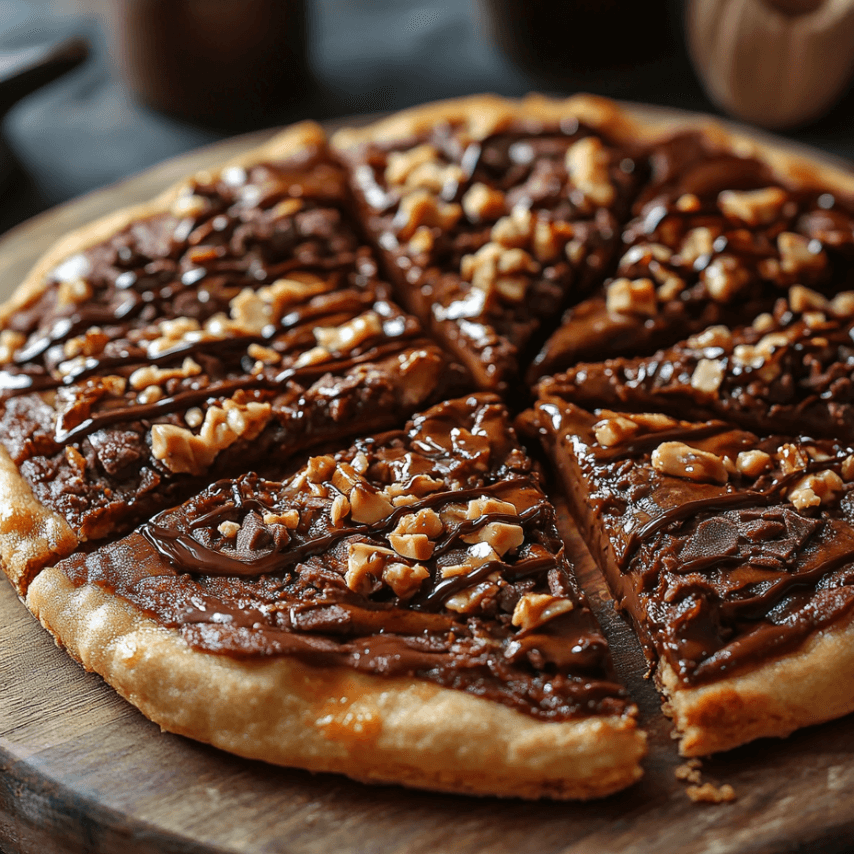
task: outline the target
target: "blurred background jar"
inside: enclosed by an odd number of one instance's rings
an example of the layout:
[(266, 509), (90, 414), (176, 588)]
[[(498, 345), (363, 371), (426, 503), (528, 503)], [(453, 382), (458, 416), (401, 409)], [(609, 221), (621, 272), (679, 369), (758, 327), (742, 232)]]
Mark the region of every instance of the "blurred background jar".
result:
[(280, 114), (282, 106), (301, 101), (311, 83), (308, 61), (308, 24), (305, 0), (105, 0), (113, 56), (129, 88), (147, 105), (185, 119), (224, 128), (270, 123), (270, 113)]

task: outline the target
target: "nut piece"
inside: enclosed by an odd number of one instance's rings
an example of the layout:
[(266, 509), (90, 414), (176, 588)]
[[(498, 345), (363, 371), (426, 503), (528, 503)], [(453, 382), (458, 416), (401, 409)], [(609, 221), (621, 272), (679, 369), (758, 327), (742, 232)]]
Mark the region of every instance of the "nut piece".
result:
[(788, 298), (789, 305), (793, 312), (802, 313), (812, 311), (822, 311), (828, 308), (829, 303), (826, 297), (815, 291), (800, 285), (795, 285), (790, 288)]
[(393, 562), (386, 565), (382, 572), (382, 580), (392, 589), (396, 596), (402, 599), (408, 599), (417, 592), (424, 580), (428, 578), (431, 573), (421, 564), (412, 565), (400, 562)]
[(445, 602), (445, 607), (449, 610), (459, 613), (470, 613), (476, 610), (484, 601), (498, 592), (499, 586), (495, 583), (499, 578), (499, 573), (492, 573), (486, 581), (474, 586), (465, 589), (449, 597)]
[(553, 596), (548, 594), (524, 593), (515, 606), (511, 620), (512, 624), (524, 631), (538, 627), (560, 615), (573, 610), (574, 606), (573, 602), (567, 598)]
[(736, 462), (736, 467), (739, 472), (753, 478), (757, 477), (768, 468), (772, 460), (771, 456), (767, 453), (758, 449), (740, 452), (737, 457)]
[(831, 500), (844, 488), (843, 481), (837, 473), (831, 470), (826, 470), (821, 472), (807, 475), (795, 484), (790, 491), (788, 497), (794, 506), (800, 511), (813, 506), (818, 506), (824, 502)]
[(371, 582), (370, 576), (377, 580), (381, 579), (385, 565), (392, 559), (396, 557), (392, 550), (369, 543), (356, 543), (348, 544), (348, 567), (344, 577), (348, 587), (355, 592), (367, 595), (372, 591), (373, 584)]
[(138, 369), (131, 374), (128, 381), (133, 390), (141, 390), (149, 386), (162, 386), (167, 380), (186, 378), (202, 374), (202, 367), (191, 358), (186, 357), (180, 368), (160, 369), (154, 366), (146, 366)]
[(651, 454), (651, 464), (654, 469), (664, 474), (700, 482), (723, 484), (728, 481), (728, 473), (721, 458), (712, 453), (693, 448), (680, 441), (663, 442)]
[(657, 298), (654, 284), (651, 279), (645, 278), (633, 280), (624, 277), (616, 279), (608, 285), (606, 295), (606, 307), (609, 314), (633, 314), (650, 317), (655, 316), (657, 312)]
[(429, 559), (433, 553), (434, 546), (426, 534), (390, 534), (388, 539), (390, 544), (397, 553), (403, 557), (409, 558), (421, 561)]
[(439, 227), (444, 230), (448, 230), (454, 227), (462, 216), (463, 211), (460, 205), (453, 203), (446, 203), (438, 199), (426, 190), (420, 189), (404, 197), (401, 201), (393, 224), (397, 231), (401, 240), (408, 241), (420, 226)]
[(57, 308), (64, 308), (69, 306), (81, 304), (92, 296), (93, 290), (90, 284), (82, 278), (73, 278), (62, 281), (58, 286), (56, 302)]
[(382, 495), (372, 490), (364, 483), (357, 483), (349, 493), (349, 500), (351, 508), (351, 520), (357, 523), (368, 524), (374, 524), (390, 515), (394, 509), (391, 503)]
[(504, 194), (500, 191), (478, 181), (467, 190), (461, 201), (464, 212), (471, 222), (486, 222), (495, 221), (504, 214), (506, 205)]
[(679, 256), (684, 266), (692, 266), (700, 257), (713, 255), (714, 234), (708, 227), (698, 227), (686, 232), (679, 249)]
[(729, 218), (741, 221), (751, 226), (766, 225), (771, 223), (778, 217), (787, 198), (785, 191), (778, 187), (768, 187), (762, 189), (747, 191), (724, 190), (718, 196), (718, 206), (722, 213)]
[(740, 265), (735, 257), (727, 255), (721, 255), (716, 258), (702, 271), (701, 276), (711, 297), (715, 300), (725, 302), (731, 300), (749, 280), (749, 275), (746, 269)]
[(22, 333), (7, 329), (0, 332), (0, 362), (8, 362), (12, 360), (16, 351), (26, 343), (26, 336)]
[(641, 428), (634, 420), (617, 415), (615, 415), (594, 424), (593, 431), (599, 446), (606, 448), (617, 446), (631, 437)]
[(461, 538), (465, 542), (470, 544), (479, 543), (486, 543), (494, 550), (499, 557), (503, 557), (507, 552), (519, 547), (524, 543), (525, 537), (523, 528), (519, 525), (515, 525), (501, 522), (492, 522)]
[(241, 526), (237, 522), (228, 520), (230, 521), (221, 522), (217, 529), (221, 535), (227, 539), (234, 539), (240, 530)]
[(277, 524), (282, 525), (290, 530), (296, 530), (299, 525), (300, 519), (298, 510), (294, 509), (288, 509), (279, 514), (271, 513), (265, 513), (262, 518), (263, 523), (267, 526)]
[(333, 527), (337, 527), (350, 511), (350, 503), (347, 496), (339, 493), (333, 501), (330, 510), (330, 519)]
[(173, 472), (199, 475), (206, 471), (219, 452), (230, 446), (239, 439), (250, 441), (260, 433), (271, 418), (272, 412), (270, 403), (251, 402), (242, 406), (229, 399), (224, 401), (222, 406), (209, 406), (199, 434), (193, 434), (190, 430), (170, 424), (154, 424), (151, 429), (152, 455)]
[(337, 327), (316, 327), (313, 332), (318, 345), (330, 352), (335, 353), (347, 352), (357, 347), (370, 338), (381, 335), (383, 331), (382, 319), (375, 311), (368, 311)]
[(827, 266), (827, 258), (818, 241), (812, 241), (802, 235), (791, 232), (782, 232), (777, 239), (777, 245), (780, 256), (780, 267), (783, 272), (795, 275), (820, 272)]
[(330, 455), (322, 455), (309, 458), (305, 471), (309, 482), (318, 484), (327, 481), (336, 469), (336, 460)]
[(440, 535), (445, 528), (438, 514), (430, 508), (424, 508), (414, 513), (405, 515), (399, 519), (398, 523), (393, 531), (392, 535), (422, 534), (432, 539)]
[(429, 144), (421, 144), (407, 151), (390, 152), (387, 159), (387, 163), (384, 175), (386, 183), (390, 185), (404, 185), (412, 172), (423, 164), (438, 161), (439, 153), (435, 147)]
[(613, 203), (615, 196), (615, 190), (610, 180), (609, 171), (610, 158), (601, 141), (598, 137), (589, 136), (576, 142), (568, 148), (565, 157), (565, 164), (570, 179), (582, 194), (585, 200), (596, 206), (604, 207)]
[(699, 360), (691, 378), (691, 387), (705, 394), (714, 395), (718, 390), (724, 377), (724, 366), (722, 361), (704, 358)]
[(511, 302), (521, 302), (524, 298), (531, 276), (539, 272), (540, 268), (528, 252), (519, 248), (505, 248), (496, 243), (490, 242), (481, 247), (476, 253), (464, 256), (461, 262), (461, 274), (464, 280), (472, 282), (472, 286), (488, 294), (497, 293)]

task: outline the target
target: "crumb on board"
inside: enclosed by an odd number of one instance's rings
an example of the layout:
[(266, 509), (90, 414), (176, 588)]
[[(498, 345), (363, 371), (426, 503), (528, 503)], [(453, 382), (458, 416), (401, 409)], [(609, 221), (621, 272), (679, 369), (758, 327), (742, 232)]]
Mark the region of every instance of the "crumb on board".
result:
[(685, 781), (694, 784), (701, 784), (701, 775), (700, 771), (697, 767), (693, 767), (688, 763), (680, 765), (675, 769), (675, 775), (678, 780)]
[(732, 785), (724, 784), (719, 787), (711, 783), (707, 782), (698, 786), (697, 785), (689, 786), (686, 790), (688, 797), (696, 803), (718, 803), (735, 801), (736, 795)]

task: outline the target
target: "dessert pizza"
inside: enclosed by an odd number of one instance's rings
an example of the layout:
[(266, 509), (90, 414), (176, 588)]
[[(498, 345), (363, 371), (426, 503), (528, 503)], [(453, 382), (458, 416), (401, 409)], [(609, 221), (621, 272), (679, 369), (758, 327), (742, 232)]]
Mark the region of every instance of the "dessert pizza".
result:
[(637, 781), (644, 747), (632, 700), (614, 680), (607, 640), (592, 615), (558, 531), (549, 489), (510, 422), (542, 374), (568, 369), (533, 388), (537, 404), (519, 422), (544, 442), (585, 536), (619, 603), (633, 618), (689, 754), (705, 754), (854, 709), (844, 679), (854, 547), (847, 486), (853, 479), (850, 346), (854, 307), (854, 178), (699, 121), (641, 121), (604, 100), (480, 97), (417, 108), (328, 140), (315, 124), (297, 125), (239, 160), (191, 178), (147, 205), (122, 211), (65, 238), (0, 309), (0, 561), (21, 597), (63, 646), (161, 726), (249, 757), (370, 780), (467, 793), (564, 798), (600, 797)]

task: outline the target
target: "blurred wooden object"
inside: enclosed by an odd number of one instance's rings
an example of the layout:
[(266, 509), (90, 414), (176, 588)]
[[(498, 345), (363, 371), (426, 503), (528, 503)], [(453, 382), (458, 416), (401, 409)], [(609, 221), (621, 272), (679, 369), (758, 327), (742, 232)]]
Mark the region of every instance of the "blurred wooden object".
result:
[(854, 75), (854, 0), (689, 0), (686, 9), (686, 32), (692, 60), (709, 96), (728, 113), (769, 128), (793, 127), (819, 117), (842, 96)]

